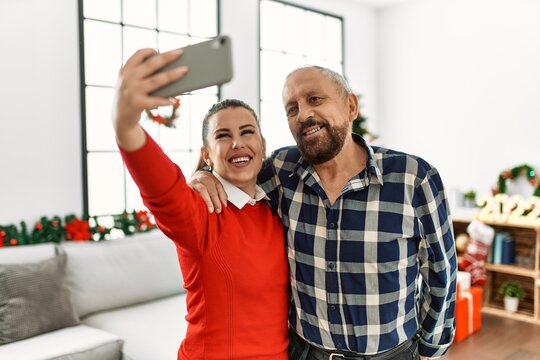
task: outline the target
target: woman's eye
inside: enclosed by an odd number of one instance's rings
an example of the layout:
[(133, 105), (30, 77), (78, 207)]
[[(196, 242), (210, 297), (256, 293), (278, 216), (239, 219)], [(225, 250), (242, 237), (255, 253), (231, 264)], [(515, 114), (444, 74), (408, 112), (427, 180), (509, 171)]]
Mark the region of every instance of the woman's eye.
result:
[(252, 134), (254, 134), (254, 131), (252, 130), (246, 130), (242, 132), (241, 135)]
[(216, 135), (216, 139), (220, 139), (222, 138), (229, 137), (229, 134), (223, 133), (221, 134)]

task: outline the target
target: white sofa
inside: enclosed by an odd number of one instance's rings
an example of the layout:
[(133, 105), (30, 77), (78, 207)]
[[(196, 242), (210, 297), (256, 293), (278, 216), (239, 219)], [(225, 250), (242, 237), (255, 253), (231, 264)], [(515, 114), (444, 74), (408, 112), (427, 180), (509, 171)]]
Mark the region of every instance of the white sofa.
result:
[[(17, 327), (33, 329), (50, 314), (44, 313), (34, 313), (43, 307), (44, 311), (66, 291), (69, 295), (70, 303), (63, 304), (60, 309), (52, 307), (52, 311), (67, 312), (48, 321), (53, 323), (56, 318), (63, 317), (71, 325), (5, 344), (0, 346), (0, 360), (41, 360), (46, 359), (77, 360), (81, 359), (98, 360), (176, 360), (178, 347), (185, 334), (187, 324), (185, 320), (186, 311), (185, 294), (174, 244), (158, 230), (121, 239), (85, 243), (65, 242), (59, 245), (49, 244), (22, 246), (0, 249), (0, 341), (17, 333)], [(64, 291), (57, 291), (50, 300), (40, 300), (42, 304), (31, 306), (32, 298), (23, 306), (14, 294), (18, 291), (24, 294), (34, 292), (33, 299), (58, 285)], [(57, 259), (66, 259), (55, 263), (60, 273), (51, 275), (47, 279), (43, 266)], [(31, 314), (31, 319), (25, 319), (25, 314), (18, 313), (9, 315), (9, 306)], [(10, 319), (19, 319), (15, 326), (9, 323)], [(26, 281), (25, 287), (17, 288), (17, 284)], [(14, 281), (12, 276), (24, 276)], [(39, 286), (47, 286), (42, 291)]]

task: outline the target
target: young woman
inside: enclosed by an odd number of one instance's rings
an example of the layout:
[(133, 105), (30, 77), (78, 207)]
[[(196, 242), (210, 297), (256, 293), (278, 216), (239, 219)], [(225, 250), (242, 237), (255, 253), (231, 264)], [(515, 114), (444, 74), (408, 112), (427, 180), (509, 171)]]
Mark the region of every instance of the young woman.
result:
[(142, 110), (169, 104), (169, 99), (148, 96), (151, 92), (185, 75), (187, 69), (179, 69), (160, 74), (155, 72), (180, 56), (179, 51), (156, 55), (152, 49), (143, 49), (134, 54), (120, 71), (113, 114), (114, 125), (118, 144), (127, 167), (139, 188), (145, 204), (154, 215), (161, 230), (175, 242), (187, 294), (188, 330), (178, 352), (178, 359), (288, 359), (287, 349), (288, 341), (287, 317), (289, 300), (289, 279), (282, 225), (264, 201), (265, 194), (256, 184), (256, 177), (262, 165), (265, 147), (256, 115), (249, 106), (239, 100), (226, 100), (214, 105), (204, 119), (201, 157), (225, 183), (229, 202), (220, 214), (210, 213), (202, 198), (186, 185), (186, 180), (179, 167), (172, 163), (150, 136), (138, 125)]

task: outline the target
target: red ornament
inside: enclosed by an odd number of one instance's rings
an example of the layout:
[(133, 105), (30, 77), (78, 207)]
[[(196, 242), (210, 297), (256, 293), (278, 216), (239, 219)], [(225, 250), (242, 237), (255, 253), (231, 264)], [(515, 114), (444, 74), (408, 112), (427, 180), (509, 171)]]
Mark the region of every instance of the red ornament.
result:
[(92, 239), (92, 236), (89, 230), (89, 224), (88, 220), (81, 220), (75, 217), (71, 221), (67, 222), (65, 226), (66, 234), (66, 239), (69, 240), (83, 241)]
[(152, 119), (159, 124), (163, 124), (165, 123), (165, 119), (160, 115), (159, 114), (154, 116), (153, 115)]
[(42, 223), (38, 223), (35, 225), (35, 229), (37, 230), (41, 230), (43, 229), (43, 225)]
[(18, 240), (14, 238), (11, 238), (9, 242), (11, 246), (14, 246), (18, 244)]
[(135, 214), (135, 218), (137, 222), (137, 229), (140, 231), (146, 231), (155, 227), (155, 225), (151, 223), (150, 218), (148, 214), (148, 211), (144, 210), (140, 210), (142, 211), (137, 211)]

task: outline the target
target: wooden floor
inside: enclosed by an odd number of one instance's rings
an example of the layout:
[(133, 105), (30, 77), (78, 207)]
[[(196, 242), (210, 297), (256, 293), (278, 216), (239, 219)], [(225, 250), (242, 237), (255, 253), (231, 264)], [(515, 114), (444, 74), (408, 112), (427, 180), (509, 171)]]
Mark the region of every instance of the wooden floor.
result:
[(453, 344), (445, 356), (440, 360), (466, 360), (470, 359), (479, 360), (540, 360), (540, 325), (534, 324), (493, 315), (482, 314), (482, 326), (481, 330), (459, 343)]

